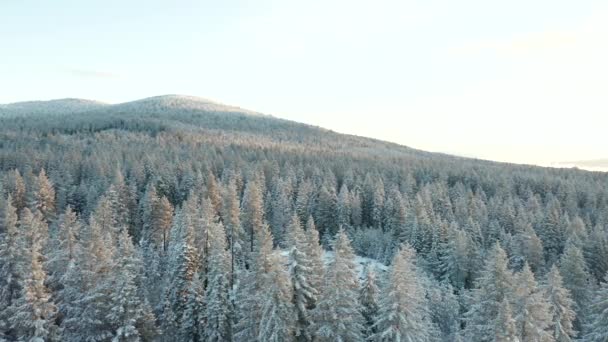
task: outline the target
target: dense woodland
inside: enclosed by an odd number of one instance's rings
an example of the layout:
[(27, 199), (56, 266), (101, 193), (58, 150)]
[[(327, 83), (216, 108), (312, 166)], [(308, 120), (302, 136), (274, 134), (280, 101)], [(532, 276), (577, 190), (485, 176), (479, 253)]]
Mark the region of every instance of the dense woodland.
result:
[[(608, 341), (608, 174), (503, 164), (428, 153), (384, 142), (352, 136), (185, 97), (169, 96), (116, 105), (71, 101), (68, 105), (39, 103), (0, 107), (0, 341), (529, 341)], [(362, 272), (355, 262), (355, 256), (373, 259)]]

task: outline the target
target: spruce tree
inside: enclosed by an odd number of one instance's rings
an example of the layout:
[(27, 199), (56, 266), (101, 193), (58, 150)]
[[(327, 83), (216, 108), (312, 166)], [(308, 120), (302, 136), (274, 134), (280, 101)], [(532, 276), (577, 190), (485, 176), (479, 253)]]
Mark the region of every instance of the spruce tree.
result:
[(593, 299), (593, 304), (591, 304), (591, 309), (590, 322), (586, 328), (587, 332), (584, 339), (585, 341), (594, 342), (604, 342), (608, 340), (608, 272), (599, 288), (596, 292)]
[(321, 292), (317, 305), (313, 311), (313, 323), (311, 327), (315, 341), (359, 341), (363, 339), (363, 318), (360, 312), (358, 297), (359, 286), (354, 254), (348, 237), (341, 228), (337, 233), (334, 243), (334, 257), (326, 269)]
[(373, 326), (375, 322), (379, 309), (379, 296), (380, 292), (377, 283), (376, 274), (372, 266), (366, 264), (364, 276), (359, 294), (359, 301), (361, 305), (361, 310), (365, 325), (363, 332), (366, 338), (372, 336), (376, 331)]
[(415, 263), (415, 251), (410, 246), (404, 245), (398, 251), (393, 260), (387, 285), (382, 294), (377, 317), (374, 327), (377, 332), (370, 338), (374, 341), (427, 341), (430, 337), (430, 327), (427, 307), (425, 300), (425, 293), (418, 279)]
[(310, 281), (314, 271), (312, 263), (307, 254), (308, 248), (308, 241), (300, 224), (298, 216), (294, 213), (288, 232), (288, 240), (290, 245), (289, 254), (289, 277), (292, 288), (293, 297), (292, 301), (295, 307), (297, 318), (295, 329), (295, 336), (298, 341), (310, 341), (311, 339), (309, 332), (310, 320), (310, 310), (316, 301), (318, 293), (316, 288), (312, 286)]
[(514, 319), (515, 317), (519, 337), (523, 341), (537, 341), (541, 342), (545, 341), (549, 342), (554, 340), (550, 330), (550, 327), (552, 322), (549, 310), (549, 304), (544, 296), (544, 292), (540, 289), (528, 264), (526, 263), (522, 271), (516, 275), (516, 284), (514, 296)]
[(21, 296), (11, 304), (7, 311), (10, 316), (8, 320), (15, 336), (18, 340), (41, 341), (53, 341), (58, 340), (59, 329), (55, 323), (57, 309), (51, 298), (51, 294), (45, 284), (46, 274), (42, 264), (42, 251), (45, 241), (44, 232), (46, 224), (43, 220), (43, 215), (37, 212), (33, 215), (27, 207), (23, 213), (21, 220), (21, 229), (26, 230), (28, 251), (27, 258), (29, 263), (24, 277), (21, 283)]
[(496, 335), (495, 327), (495, 322), (499, 314), (500, 309), (504, 300), (511, 301), (513, 294), (513, 275), (507, 266), (507, 256), (505, 252), (497, 242), (491, 251), (490, 251), (483, 269), (479, 277), (475, 282), (475, 288), (471, 291), (470, 305), (469, 309), (465, 314), (465, 334), (466, 338), (473, 341), (488, 342)]
[(573, 325), (576, 315), (572, 308), (574, 304), (569, 291), (564, 287), (562, 277), (557, 267), (553, 265), (550, 271), (546, 276), (546, 281), (544, 288), (549, 306), (549, 313), (551, 317), (552, 334), (556, 342), (571, 342), (577, 334)]
[(223, 225), (219, 222), (211, 225), (209, 232), (209, 243), (208, 268), (207, 277), (208, 281), (206, 291), (205, 336), (205, 341), (228, 341), (232, 339), (233, 310), (230, 295), (230, 257), (226, 248), (226, 238)]

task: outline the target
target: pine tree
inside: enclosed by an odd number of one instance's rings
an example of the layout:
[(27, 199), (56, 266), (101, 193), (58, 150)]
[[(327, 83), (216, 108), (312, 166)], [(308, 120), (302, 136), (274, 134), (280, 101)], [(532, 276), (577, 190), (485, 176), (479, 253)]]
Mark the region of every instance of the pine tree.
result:
[(207, 272), (208, 283), (206, 291), (205, 338), (206, 341), (229, 341), (232, 337), (233, 311), (230, 295), (230, 257), (226, 248), (226, 238), (223, 225), (219, 222), (211, 225), (209, 232), (209, 244), (210, 248), (208, 258), (208, 274)]
[(312, 263), (307, 254), (308, 246), (308, 241), (300, 224), (298, 216), (294, 214), (288, 230), (288, 240), (290, 245), (289, 256), (289, 278), (291, 282), (293, 296), (292, 300), (297, 314), (297, 319), (295, 329), (295, 336), (298, 341), (310, 341), (309, 329), (310, 323), (309, 311), (313, 306), (316, 301), (318, 293), (316, 288), (311, 285), (310, 280), (313, 274)]
[(99, 341), (112, 339), (114, 330), (107, 317), (111, 304), (108, 299), (113, 290), (114, 260), (115, 252), (112, 243), (112, 239), (108, 238), (110, 233), (102, 231), (97, 219), (93, 216), (90, 220), (89, 224), (83, 235), (81, 251), (77, 255), (75, 266), (69, 268), (63, 282), (65, 287), (62, 297), (65, 302), (72, 303), (65, 308), (65, 318), (62, 325), (63, 330), (62, 341)]
[(10, 316), (9, 320), (12, 329), (18, 340), (41, 341), (54, 341), (58, 339), (58, 328), (55, 323), (57, 309), (51, 298), (50, 292), (45, 285), (46, 275), (42, 263), (42, 249), (45, 242), (44, 231), (47, 225), (43, 221), (43, 216), (39, 213), (33, 214), (26, 208), (23, 213), (21, 220), (21, 228), (26, 230), (28, 249), (29, 266), (26, 275), (21, 284), (21, 295), (7, 310)]
[(18, 219), (16, 209), (12, 204), (12, 198), (10, 194), (7, 199), (0, 202), (0, 210), (2, 211), (0, 224), (2, 233), (0, 236), (0, 337), (2, 336), (2, 332), (8, 330), (9, 326), (7, 320), (9, 317), (7, 309), (16, 301), (20, 294), (21, 285), (22, 279), (25, 273), (25, 241), (22, 232), (18, 227)]
[(506, 297), (501, 304), (499, 308), (498, 316), (496, 317), (494, 329), (495, 333), (493, 341), (496, 342), (517, 342), (521, 341), (518, 336), (517, 331), (515, 319), (514, 319), (512, 314), (511, 307)]
[[(154, 332), (154, 322), (148, 322), (145, 313), (150, 311), (146, 304), (139, 295), (136, 281), (136, 277), (138, 270), (137, 266), (139, 263), (138, 256), (132, 242), (126, 225), (119, 234), (118, 243), (116, 271), (113, 281), (112, 292), (109, 299), (112, 303), (109, 311), (107, 314), (108, 320), (115, 330), (113, 341), (139, 341), (140, 337), (144, 337), (142, 332)], [(148, 339), (154, 336), (144, 336)]]
[(576, 335), (573, 325), (576, 315), (572, 308), (574, 304), (569, 291), (563, 285), (562, 277), (557, 267), (554, 264), (546, 277), (546, 283), (543, 288), (546, 294), (549, 305), (549, 313), (551, 316), (553, 336), (556, 342), (571, 342)]
[(236, 181), (233, 177), (226, 187), (224, 193), (224, 207), (222, 217), (227, 232), (231, 262), (231, 286), (234, 282), (235, 268), (241, 267), (245, 264), (244, 253), (243, 249), (247, 246), (243, 245), (246, 237), (242, 227), (240, 218), (241, 212), (237, 190)]
[(47, 265), (50, 271), (49, 281), (48, 279), (50, 289), (56, 291), (62, 288), (61, 282), (70, 267), (73, 267), (78, 253), (79, 245), (78, 236), (81, 230), (81, 226), (76, 214), (69, 205), (63, 214), (59, 216), (56, 234), (51, 240), (51, 245), (49, 258)]
[(516, 285), (514, 299), (514, 314), (519, 336), (522, 341), (537, 341), (541, 342), (545, 341), (549, 342), (554, 340), (552, 335), (549, 329), (551, 325), (551, 317), (549, 311), (549, 305), (545, 298), (544, 293), (540, 290), (532, 272), (526, 262), (522, 271), (516, 275)]
[(575, 304), (573, 308), (576, 313), (576, 318), (574, 322), (574, 326), (577, 331), (581, 331), (586, 319), (588, 308), (591, 302), (591, 276), (588, 271), (584, 258), (580, 249), (571, 244), (566, 247), (565, 253), (561, 256), (559, 267), (560, 272), (563, 276), (564, 287), (570, 291)]
[(351, 215), (351, 197), (348, 188), (346, 184), (342, 184), (338, 195), (337, 206), (337, 211), (336, 213), (338, 226), (346, 227), (350, 227)]
[(54, 218), (55, 212), (55, 190), (52, 183), (48, 178), (44, 169), (42, 169), (39, 174), (34, 185), (30, 206), (33, 211), (38, 210), (43, 216), (44, 220), (48, 223)]
[(196, 273), (192, 281), (188, 290), (188, 296), (185, 310), (183, 314), (179, 334), (181, 341), (194, 342), (203, 341), (205, 337), (205, 316), (206, 312), (205, 297), (204, 281), (198, 272)]
[(430, 332), (428, 311), (424, 297), (424, 291), (417, 278), (416, 269), (414, 262), (416, 252), (410, 247), (404, 244), (394, 257), (387, 286), (383, 291), (380, 301), (380, 307), (374, 328), (378, 331), (370, 338), (375, 341), (428, 341)]
[(324, 260), (323, 262), (324, 252), (319, 242), (319, 235), (314, 223), (312, 216), (309, 216), (306, 226), (306, 247), (305, 252), (310, 262), (310, 273), (308, 282), (318, 295), (314, 302), (310, 303), (310, 309), (314, 308), (320, 294), (323, 280), (324, 270)]
[(365, 327), (363, 332), (366, 338), (371, 336), (377, 331), (373, 327), (377, 315), (379, 310), (379, 304), (378, 299), (380, 291), (376, 283), (376, 274), (372, 266), (366, 264), (364, 277), (359, 294), (359, 301), (362, 308), (361, 312), (365, 323)]
[(169, 304), (175, 316), (178, 327), (181, 322), (181, 316), (184, 311), (189, 287), (194, 275), (200, 268), (197, 252), (194, 245), (195, 241), (195, 235), (190, 214), (185, 208), (181, 208), (175, 216), (173, 225), (175, 233), (175, 242), (172, 246), (169, 256), (169, 263), (167, 269), (169, 273), (169, 283), (165, 290), (165, 295), (169, 299)]
[(261, 228), (257, 231), (254, 237), (254, 259), (251, 265), (251, 270), (247, 272), (243, 280), (245, 285), (239, 289), (238, 298), (238, 303), (239, 319), (236, 328), (235, 340), (240, 341), (257, 341), (260, 333), (261, 319), (264, 304), (259, 295), (268, 289), (268, 275), (272, 269), (272, 260), (273, 246), (272, 237), (268, 225), (262, 224)]
[(258, 340), (265, 342), (275, 342), (290, 341), (294, 339), (294, 335), (296, 315), (294, 315), (294, 307), (292, 303), (292, 299), (294, 295), (292, 291), (292, 285), (287, 274), (284, 270), (282, 264), (282, 258), (274, 252), (270, 257), (270, 267), (269, 271), (266, 275), (267, 279), (265, 282), (267, 286), (262, 294), (262, 309), (261, 313)]
[(326, 269), (321, 293), (317, 305), (313, 311), (313, 323), (311, 327), (315, 341), (359, 341), (363, 339), (363, 318), (359, 310), (358, 293), (359, 288), (357, 271), (354, 259), (355, 256), (347, 236), (341, 228), (337, 233), (334, 243), (334, 258)]
[(261, 228), (264, 223), (263, 219), (264, 205), (262, 193), (260, 187), (253, 181), (248, 182), (244, 192), (242, 208), (242, 214), (243, 218), (242, 221), (245, 232), (248, 236), (246, 243), (248, 244), (247, 249), (249, 252), (253, 252), (254, 248), (255, 239), (254, 237)]
[(587, 328), (587, 333), (584, 340), (591, 342), (603, 342), (608, 341), (608, 272), (602, 283), (601, 282), (600, 288), (596, 291), (593, 302), (591, 305), (591, 313), (590, 322)]
[(505, 252), (497, 242), (491, 251), (490, 251), (483, 269), (479, 277), (475, 282), (475, 289), (472, 290), (470, 308), (465, 314), (465, 335), (469, 340), (476, 341), (491, 341), (496, 334), (494, 321), (496, 321), (502, 304), (505, 300), (510, 301), (513, 295), (513, 274), (507, 267), (507, 256)]

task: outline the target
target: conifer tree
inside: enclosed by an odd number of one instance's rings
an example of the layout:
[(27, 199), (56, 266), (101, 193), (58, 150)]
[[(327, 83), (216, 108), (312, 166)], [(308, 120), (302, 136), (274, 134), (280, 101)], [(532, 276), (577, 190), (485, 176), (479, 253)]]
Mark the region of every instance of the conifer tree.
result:
[(366, 265), (363, 279), (359, 295), (359, 301), (361, 305), (361, 310), (365, 325), (363, 333), (366, 338), (368, 338), (373, 335), (377, 330), (373, 328), (379, 309), (379, 305), (378, 298), (380, 293), (376, 279), (376, 274), (372, 266)]
[(309, 285), (314, 289), (317, 294), (315, 301), (311, 303), (310, 307), (314, 308), (320, 294), (322, 286), (324, 271), (324, 261), (323, 263), (324, 252), (319, 242), (319, 234), (315, 226), (312, 216), (309, 216), (306, 226), (306, 247), (305, 252), (310, 262), (310, 266)]
[(604, 342), (608, 340), (608, 272), (607, 274), (596, 293), (595, 293), (591, 307), (590, 323), (587, 327), (587, 333), (584, 340), (591, 342)]
[(283, 268), (282, 264), (283, 260), (278, 254), (274, 253), (270, 257), (270, 267), (269, 271), (266, 275), (267, 279), (265, 282), (267, 286), (262, 294), (262, 309), (261, 313), (258, 340), (261, 341), (275, 342), (290, 341), (294, 339), (295, 322), (297, 318), (294, 314), (294, 306), (292, 302), (293, 295), (292, 286), (288, 275)]
[(51, 245), (49, 258), (47, 265), (50, 271), (49, 282), (49, 286), (52, 290), (56, 291), (60, 289), (62, 280), (66, 274), (69, 267), (73, 267), (79, 250), (79, 243), (78, 238), (81, 229), (81, 225), (76, 214), (69, 205), (63, 214), (59, 216), (56, 232), (50, 242)]
[(556, 342), (571, 342), (576, 335), (573, 325), (576, 315), (572, 308), (574, 304), (569, 291), (564, 287), (562, 277), (557, 267), (553, 265), (550, 271), (546, 276), (546, 283), (544, 286), (549, 306), (549, 313), (551, 317), (552, 334)]
[(418, 279), (414, 262), (416, 252), (410, 247), (404, 244), (394, 257), (387, 286), (383, 291), (380, 301), (380, 306), (374, 327), (377, 332), (370, 338), (375, 341), (428, 341), (430, 329), (428, 310), (426, 306), (424, 291)]
[(574, 245), (569, 244), (566, 249), (560, 260), (559, 267), (560, 274), (562, 274), (564, 287), (570, 291), (575, 304), (573, 307), (576, 313), (576, 318), (574, 322), (574, 326), (577, 331), (582, 331), (587, 315), (589, 305), (591, 301), (591, 276), (588, 271), (584, 258), (580, 249)]
[(11, 306), (16, 300), (20, 296), (20, 292), (22, 279), (25, 274), (25, 241), (22, 232), (18, 227), (18, 219), (16, 209), (12, 204), (12, 198), (10, 194), (6, 200), (0, 200), (0, 210), (2, 211), (0, 224), (2, 233), (0, 236), (0, 337), (2, 336), (2, 332), (8, 330), (9, 326), (7, 320), (9, 317), (7, 308)]
[(206, 292), (206, 309), (205, 320), (206, 318), (205, 333), (206, 341), (228, 341), (232, 339), (233, 310), (230, 295), (230, 257), (226, 248), (226, 238), (223, 225), (219, 222), (211, 225), (209, 232), (209, 244), (210, 248), (208, 258), (208, 270), (207, 274), (208, 282)]
[(544, 294), (540, 289), (528, 264), (526, 263), (522, 271), (516, 275), (516, 284), (514, 296), (514, 316), (519, 336), (522, 341), (537, 341), (541, 342), (554, 340), (550, 330), (551, 323), (551, 317), (549, 311), (549, 304), (546, 300)]
[(516, 323), (511, 310), (511, 307), (506, 297), (501, 304), (499, 308), (499, 312), (496, 318), (495, 325), (494, 329), (495, 333), (493, 341), (498, 342), (520, 342), (517, 332)]
[(44, 217), (39, 213), (33, 214), (26, 208), (23, 213), (21, 220), (21, 229), (26, 230), (28, 250), (27, 257), (29, 262), (25, 276), (21, 283), (21, 296), (15, 300), (7, 310), (10, 316), (8, 320), (14, 333), (18, 340), (41, 341), (53, 341), (58, 340), (59, 329), (55, 323), (57, 309), (51, 298), (51, 294), (45, 285), (46, 273), (42, 264), (42, 251), (45, 241), (44, 232), (46, 224), (42, 221)]
[(54, 217), (56, 208), (55, 207), (55, 190), (52, 183), (48, 178), (44, 169), (42, 169), (36, 178), (30, 203), (30, 206), (33, 211), (38, 210), (42, 215), (44, 219), (48, 224)]
[(295, 331), (295, 336), (298, 341), (310, 341), (309, 329), (310, 323), (310, 315), (309, 311), (313, 306), (317, 298), (317, 289), (312, 286), (310, 282), (313, 272), (312, 263), (307, 254), (308, 248), (308, 241), (300, 224), (298, 216), (294, 214), (288, 230), (288, 241), (290, 245), (289, 256), (289, 277), (292, 288), (293, 297), (292, 299), (297, 316)]
[(475, 288), (472, 290), (470, 308), (465, 314), (465, 335), (467, 339), (477, 341), (491, 341), (492, 337), (496, 335), (495, 327), (495, 322), (497, 318), (502, 304), (505, 300), (510, 301), (513, 295), (513, 274), (507, 267), (507, 256), (505, 252), (497, 242), (491, 251), (490, 251), (483, 269), (479, 277), (475, 282)]
[(313, 311), (313, 323), (312, 327), (314, 341), (359, 341), (363, 339), (363, 318), (360, 312), (358, 297), (359, 288), (357, 271), (354, 259), (355, 256), (347, 236), (341, 228), (337, 233), (334, 243), (334, 257), (326, 269), (321, 292), (317, 305)]
[(205, 303), (205, 295), (204, 282), (199, 273), (196, 273), (192, 281), (188, 290), (188, 294), (187, 301), (180, 327), (179, 335), (182, 341), (192, 342), (203, 341), (205, 336), (205, 316), (206, 312)]

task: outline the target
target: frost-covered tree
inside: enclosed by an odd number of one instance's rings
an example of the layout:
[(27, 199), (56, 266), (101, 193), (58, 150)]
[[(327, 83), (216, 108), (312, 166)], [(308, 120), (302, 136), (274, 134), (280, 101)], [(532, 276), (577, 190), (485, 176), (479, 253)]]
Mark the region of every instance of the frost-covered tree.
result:
[(50, 290), (45, 286), (46, 274), (42, 264), (42, 251), (45, 241), (44, 232), (46, 224), (43, 220), (43, 215), (38, 212), (32, 214), (30, 210), (26, 208), (21, 216), (21, 229), (24, 229), (27, 236), (27, 257), (28, 263), (24, 277), (21, 282), (21, 296), (11, 304), (7, 311), (9, 315), (8, 319), (12, 332), (18, 340), (39, 341), (58, 341), (59, 328), (55, 322), (57, 309), (51, 298)]
[(288, 230), (289, 254), (289, 277), (292, 288), (293, 297), (292, 301), (294, 305), (297, 316), (295, 327), (295, 336), (297, 340), (304, 341), (310, 341), (309, 329), (310, 323), (310, 315), (309, 311), (313, 306), (317, 298), (317, 289), (312, 286), (310, 281), (314, 271), (312, 263), (307, 254), (308, 248), (308, 242), (305, 234), (300, 224), (298, 216), (294, 213)]
[(549, 304), (546, 299), (544, 292), (540, 289), (528, 264), (526, 263), (522, 271), (516, 275), (516, 283), (513, 303), (514, 312), (514, 316), (520, 340), (525, 341), (553, 341), (554, 339), (550, 329), (552, 321), (549, 310)]
[(38, 210), (42, 215), (44, 219), (48, 224), (54, 217), (56, 208), (55, 207), (55, 190), (53, 185), (48, 178), (44, 169), (42, 169), (37, 177), (33, 187), (30, 202), (30, 207), (33, 211)]
[(491, 251), (490, 251), (483, 269), (479, 277), (475, 282), (475, 288), (471, 291), (470, 305), (469, 309), (465, 314), (465, 335), (467, 339), (474, 341), (491, 341), (496, 334), (495, 327), (495, 322), (498, 316), (502, 304), (505, 300), (510, 301), (513, 295), (513, 275), (507, 266), (507, 254), (497, 242)]
[(26, 272), (26, 267), (24, 258), (26, 247), (24, 238), (22, 232), (18, 226), (18, 219), (16, 209), (12, 204), (12, 198), (10, 194), (6, 200), (0, 200), (0, 210), (2, 211), (0, 224), (2, 233), (0, 237), (0, 337), (2, 332), (8, 330), (9, 325), (7, 321), (9, 317), (7, 308), (11, 306), (20, 295), (21, 283), (22, 279)]
[(226, 237), (222, 223), (216, 223), (211, 225), (209, 232), (209, 241), (208, 268), (207, 275), (208, 281), (206, 290), (205, 337), (206, 341), (222, 341), (231, 340), (232, 336), (233, 316), (233, 309), (230, 294), (230, 257), (226, 248)]
[(244, 281), (245, 285), (239, 289), (238, 298), (238, 302), (239, 320), (236, 326), (235, 340), (242, 341), (256, 341), (259, 336), (262, 312), (264, 303), (260, 295), (264, 291), (268, 289), (269, 274), (273, 265), (272, 255), (273, 251), (272, 235), (267, 224), (262, 224), (261, 228), (257, 230), (255, 235), (254, 257), (250, 271), (245, 274)]
[(587, 333), (584, 338), (585, 341), (594, 342), (604, 342), (608, 340), (608, 273), (599, 288), (596, 292), (593, 299), (593, 304), (591, 304), (590, 324), (586, 327)]
[(581, 331), (586, 319), (589, 305), (591, 302), (591, 295), (592, 291), (591, 284), (591, 276), (588, 271), (583, 255), (580, 249), (570, 243), (566, 249), (560, 260), (559, 267), (560, 274), (562, 274), (564, 287), (570, 291), (575, 304), (573, 308), (576, 313), (576, 318), (574, 322), (576, 331)]
[(245, 242), (246, 237), (241, 224), (241, 212), (237, 188), (236, 181), (233, 177), (229, 182), (224, 191), (224, 204), (222, 213), (222, 217), (227, 234), (231, 261), (231, 284), (234, 283), (235, 268), (241, 267), (245, 264), (244, 255)]
[(354, 255), (349, 239), (342, 229), (337, 234), (334, 243), (334, 257), (326, 269), (320, 296), (313, 313), (313, 322), (311, 329), (315, 341), (359, 341), (363, 339), (363, 318), (360, 312), (358, 297), (359, 284)]
[(113, 276), (112, 284), (112, 291), (109, 297), (111, 306), (107, 314), (108, 320), (115, 330), (113, 338), (113, 341), (139, 341), (140, 339), (149, 340), (153, 338), (156, 330), (153, 322), (148, 321), (148, 315), (151, 311), (146, 302), (141, 298), (137, 287), (136, 278), (139, 270), (138, 266), (140, 262), (139, 257), (132, 243), (132, 240), (128, 232), (128, 228), (126, 225), (122, 230), (118, 238), (118, 247), (116, 257), (116, 272)]
[(241, 212), (244, 231), (247, 235), (247, 250), (253, 253), (255, 241), (254, 237), (257, 231), (261, 230), (264, 223), (263, 214), (264, 216), (264, 204), (262, 192), (259, 185), (254, 181), (249, 181), (246, 186), (242, 202), (242, 212)]
[(549, 306), (549, 313), (551, 317), (552, 335), (556, 342), (570, 342), (577, 335), (573, 325), (576, 315), (572, 308), (574, 304), (569, 291), (564, 287), (562, 277), (557, 267), (553, 265), (546, 277), (544, 288)]
[(270, 268), (267, 274), (266, 287), (261, 295), (262, 307), (258, 337), (258, 341), (278, 342), (294, 340), (295, 322), (300, 316), (294, 315), (294, 306), (291, 300), (294, 296), (288, 274), (287, 274), (282, 265), (283, 261), (280, 255), (275, 253), (270, 256)]
[(377, 318), (374, 327), (377, 332), (370, 338), (375, 341), (428, 341), (430, 336), (430, 328), (428, 310), (425, 299), (424, 291), (418, 279), (415, 263), (416, 253), (409, 245), (403, 245), (395, 256), (392, 263), (388, 282), (381, 296)]
[(64, 282), (65, 288), (62, 297), (72, 304), (65, 307), (65, 318), (62, 325), (63, 330), (62, 341), (99, 341), (111, 339), (114, 334), (114, 330), (107, 317), (111, 304), (109, 297), (113, 290), (113, 283), (115, 250), (108, 232), (103, 232), (95, 217), (91, 217), (89, 224), (83, 234), (83, 238), (81, 252), (78, 253), (74, 267), (68, 269)]
[(498, 342), (520, 342), (517, 331), (516, 322), (514, 318), (511, 310), (511, 306), (506, 298), (504, 299), (499, 308), (498, 316), (496, 317), (494, 329), (494, 339), (491, 341)]
[(372, 336), (377, 330), (373, 328), (379, 309), (379, 297), (380, 291), (377, 284), (376, 275), (373, 266), (366, 265), (364, 275), (359, 294), (359, 301), (361, 305), (361, 312), (364, 319), (364, 330), (363, 332), (366, 338)]
[(196, 273), (192, 281), (188, 290), (188, 294), (186, 306), (179, 329), (179, 336), (182, 341), (192, 342), (203, 341), (205, 336), (205, 315), (206, 313), (204, 281), (201, 277), (199, 273)]
[(324, 260), (323, 262), (324, 253), (319, 240), (319, 234), (315, 226), (313, 216), (309, 216), (307, 221), (305, 234), (306, 238), (306, 242), (305, 253), (310, 262), (310, 273), (308, 281), (312, 289), (314, 289), (317, 294), (315, 300), (311, 303), (310, 308), (314, 308), (315, 306), (321, 291), (324, 273)]
[(78, 239), (81, 228), (81, 224), (78, 219), (76, 214), (69, 205), (63, 214), (59, 216), (58, 222), (55, 234), (51, 238), (49, 251), (49, 259), (47, 262), (47, 266), (50, 272), (49, 281), (50, 288), (55, 291), (60, 289), (63, 277), (67, 274), (68, 268), (73, 267), (80, 247)]

